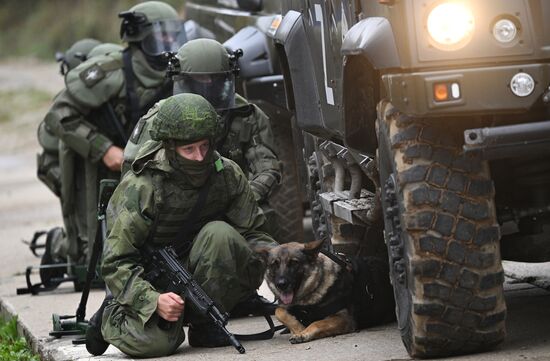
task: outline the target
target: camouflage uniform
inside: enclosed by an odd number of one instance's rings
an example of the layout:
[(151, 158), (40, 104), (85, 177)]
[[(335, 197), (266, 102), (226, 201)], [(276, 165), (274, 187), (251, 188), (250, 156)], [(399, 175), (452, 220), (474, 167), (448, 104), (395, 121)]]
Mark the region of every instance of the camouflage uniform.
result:
[[(197, 201), (200, 187), (206, 182), (210, 182), (210, 188), (205, 201), (188, 232), (189, 249), (181, 254), (181, 260), (212, 299), (225, 310), (231, 310), (236, 304), (254, 293), (261, 283), (265, 267), (260, 257), (255, 254), (254, 248), (275, 245), (273, 239), (261, 230), (266, 218), (257, 205), (247, 179), (237, 164), (210, 149), (199, 171), (192, 165), (200, 162), (188, 161), (181, 166), (182, 158), (174, 161), (174, 151), (167, 138), (188, 143), (202, 139), (214, 139), (216, 122), (216, 112), (202, 97), (192, 94), (179, 94), (168, 99), (162, 104), (151, 128), (153, 138), (160, 141), (149, 141), (140, 150), (130, 172), (124, 178), (114, 193), (109, 205), (108, 216), (110, 232), (104, 247), (102, 271), (105, 282), (115, 298), (107, 304), (102, 316), (102, 333), (105, 340), (127, 354), (138, 357), (157, 357), (173, 353), (185, 338), (182, 316), (175, 327), (165, 330), (158, 327), (159, 316), (156, 312), (159, 294), (165, 292), (162, 281), (149, 282), (146, 278), (148, 270), (140, 252), (145, 243), (159, 246), (172, 244), (181, 224), (185, 223)], [(208, 322), (194, 314), (191, 305), (185, 305), (185, 320), (193, 325)], [(205, 124), (212, 125), (206, 131), (200, 129)], [(176, 121), (182, 114), (185, 121)]]
[[(62, 211), (67, 234), (67, 238), (57, 245), (52, 245), (52, 256), (57, 261), (64, 261), (70, 259), (78, 263), (85, 262), (88, 255), (88, 242), (94, 242), (97, 222), (96, 208), (99, 181), (104, 178), (118, 178), (121, 174), (110, 170), (103, 164), (102, 158), (111, 146), (124, 147), (128, 136), (139, 118), (154, 104), (171, 93), (171, 82), (165, 78), (165, 69), (159, 67), (152, 59), (160, 58), (145, 53), (143, 43), (146, 34), (124, 17), (121, 34), (130, 45), (123, 51), (113, 51), (89, 59), (67, 73), (65, 80), (66, 88), (57, 96), (44, 121), (47, 129), (61, 140), (59, 148), (61, 175), (61, 187)], [(146, 20), (144, 25), (162, 22), (178, 22), (181, 29), (177, 12), (169, 5), (159, 2), (144, 2), (129, 9), (135, 14), (145, 14)], [(130, 33), (127, 29), (132, 26), (134, 30)]]

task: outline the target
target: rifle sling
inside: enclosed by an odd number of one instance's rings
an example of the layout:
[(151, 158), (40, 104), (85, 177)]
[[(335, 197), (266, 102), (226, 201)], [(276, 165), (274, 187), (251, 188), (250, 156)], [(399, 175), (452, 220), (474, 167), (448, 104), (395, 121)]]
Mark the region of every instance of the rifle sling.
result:
[(270, 315), (266, 314), (264, 316), (270, 328), (265, 331), (253, 334), (234, 334), (235, 337), (240, 341), (267, 340), (273, 338), (274, 334), (278, 331), (283, 329), (287, 326), (281, 325), (275, 326), (272, 319)]

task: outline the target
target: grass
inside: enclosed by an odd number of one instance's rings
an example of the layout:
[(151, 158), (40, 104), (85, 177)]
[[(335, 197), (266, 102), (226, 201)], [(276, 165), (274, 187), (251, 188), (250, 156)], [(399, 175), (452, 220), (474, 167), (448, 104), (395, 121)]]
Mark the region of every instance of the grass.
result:
[(0, 361), (38, 361), (40, 360), (38, 356), (32, 353), (28, 346), (24, 337), (20, 337), (17, 330), (17, 317), (14, 317), (8, 321), (0, 320)]
[(50, 93), (35, 89), (29, 88), (31, 89), (26, 89), (14, 91), (0, 91), (0, 104), (4, 104), (4, 106), (0, 107), (0, 124), (12, 121), (19, 115), (28, 112), (40, 109), (51, 103), (52, 97)]

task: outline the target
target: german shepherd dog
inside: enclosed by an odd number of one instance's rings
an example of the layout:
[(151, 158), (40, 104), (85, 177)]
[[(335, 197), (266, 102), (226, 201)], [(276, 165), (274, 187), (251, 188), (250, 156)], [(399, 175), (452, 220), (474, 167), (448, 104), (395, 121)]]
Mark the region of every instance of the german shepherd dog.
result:
[(330, 257), (320, 252), (322, 241), (315, 241), (305, 244), (293, 242), (280, 245), (262, 252), (267, 264), (265, 280), (279, 302), (278, 307), (275, 312), (276, 318), (290, 330), (290, 343), (301, 343), (325, 337), (348, 333), (367, 327), (395, 320), (395, 307), (393, 291), (389, 281), (389, 272), (387, 263), (378, 258), (370, 257), (359, 258), (346, 262), (337, 256)]

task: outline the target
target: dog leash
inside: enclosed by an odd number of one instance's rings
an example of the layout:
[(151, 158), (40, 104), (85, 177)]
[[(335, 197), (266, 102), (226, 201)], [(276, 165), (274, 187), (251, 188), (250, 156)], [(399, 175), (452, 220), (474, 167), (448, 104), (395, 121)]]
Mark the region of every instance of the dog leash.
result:
[[(353, 267), (351, 262), (344, 254), (331, 252), (323, 248), (320, 252), (324, 255), (343, 268), (350, 272), (354, 271), (353, 270)], [(345, 257), (344, 259), (341, 257)]]

